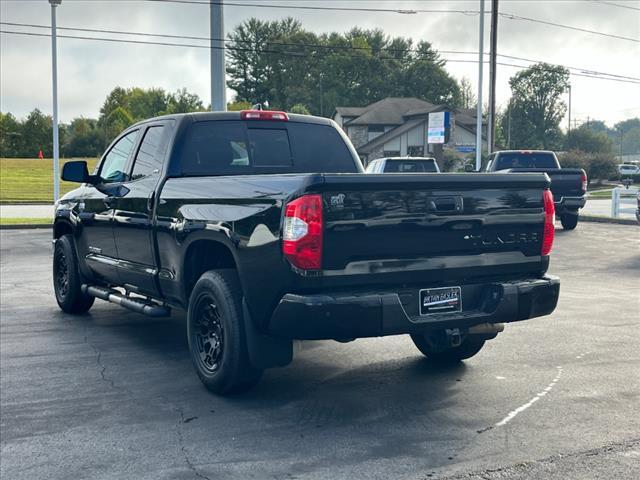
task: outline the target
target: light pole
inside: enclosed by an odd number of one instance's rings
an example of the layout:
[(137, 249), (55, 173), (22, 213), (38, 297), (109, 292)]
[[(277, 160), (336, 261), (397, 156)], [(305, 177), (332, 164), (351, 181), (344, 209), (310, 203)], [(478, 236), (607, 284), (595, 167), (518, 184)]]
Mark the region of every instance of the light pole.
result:
[(53, 199), (54, 203), (58, 201), (59, 197), (59, 140), (58, 117), (57, 67), (57, 49), (56, 26), (56, 8), (61, 4), (62, 0), (48, 0), (51, 6), (52, 52), (52, 83), (53, 105)]
[(489, 155), (493, 151), (495, 142), (495, 110), (496, 70), (498, 19), (498, 0), (492, 0), (490, 39), (490, 58), (489, 101), (488, 122), (487, 131), (488, 151)]
[(483, 76), (483, 66), (484, 24), (484, 0), (480, 0), (479, 27), (479, 54), (478, 77), (477, 111), (476, 132), (476, 170), (479, 171), (481, 167), (482, 143), (482, 98)]
[(569, 83), (568, 88), (568, 136), (570, 136), (571, 132), (571, 107), (572, 105), (571, 86)]
[(210, 43), (211, 94), (211, 107), (212, 111), (226, 111), (226, 86), (225, 78), (226, 74), (225, 59), (223, 0), (210, 0), (210, 34), (211, 38)]

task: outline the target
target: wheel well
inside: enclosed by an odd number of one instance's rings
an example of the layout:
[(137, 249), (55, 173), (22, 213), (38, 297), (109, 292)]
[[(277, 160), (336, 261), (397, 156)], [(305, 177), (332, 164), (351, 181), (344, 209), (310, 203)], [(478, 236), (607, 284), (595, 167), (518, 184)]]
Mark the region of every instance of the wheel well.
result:
[(201, 275), (207, 271), (215, 269), (236, 269), (236, 262), (229, 248), (219, 242), (210, 240), (198, 240), (189, 246), (184, 259), (184, 277), (185, 299), (187, 301), (195, 284)]
[(54, 228), (54, 239), (58, 239), (64, 235), (67, 234), (72, 234), (73, 232), (73, 228), (68, 222), (64, 221), (59, 221), (55, 223)]

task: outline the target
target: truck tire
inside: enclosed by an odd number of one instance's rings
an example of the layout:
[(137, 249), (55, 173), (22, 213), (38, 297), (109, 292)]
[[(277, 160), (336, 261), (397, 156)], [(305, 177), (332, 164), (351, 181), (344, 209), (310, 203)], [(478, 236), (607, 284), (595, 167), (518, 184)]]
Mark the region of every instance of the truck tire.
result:
[(74, 240), (71, 234), (66, 234), (59, 238), (55, 243), (53, 258), (53, 282), (56, 301), (63, 312), (73, 314), (81, 314), (86, 312), (90, 309), (94, 302), (95, 298), (91, 296), (86, 295), (81, 291), (82, 279), (79, 269)]
[(574, 214), (565, 214), (560, 217), (561, 223), (563, 227), (564, 230), (571, 230), (575, 229), (578, 223), (578, 221), (579, 217), (577, 212)]
[(423, 335), (413, 335), (412, 333), (411, 338), (416, 346), (427, 358), (435, 363), (446, 365), (454, 364), (466, 359), (470, 358), (475, 355), (481, 350), (485, 343), (485, 339), (467, 336), (458, 347), (454, 347), (446, 348), (442, 350), (435, 350)]
[(190, 296), (187, 319), (188, 340), (191, 358), (196, 371), (201, 381), (211, 392), (222, 395), (243, 392), (258, 384), (264, 370), (254, 368), (250, 362), (247, 346), (242, 306), (242, 294), (237, 273), (233, 270), (211, 270), (203, 274), (196, 283)]

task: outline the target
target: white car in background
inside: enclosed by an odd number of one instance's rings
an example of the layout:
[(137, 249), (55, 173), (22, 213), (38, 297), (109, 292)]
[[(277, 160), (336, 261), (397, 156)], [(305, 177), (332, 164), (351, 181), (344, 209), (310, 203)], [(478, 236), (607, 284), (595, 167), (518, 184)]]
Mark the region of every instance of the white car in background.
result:
[(387, 157), (374, 160), (369, 163), (366, 169), (366, 173), (440, 173), (439, 167), (435, 158), (431, 157)]
[(627, 175), (633, 175), (640, 174), (640, 166), (634, 164), (630, 164), (624, 163), (625, 164), (621, 164), (617, 165), (618, 171), (622, 176)]

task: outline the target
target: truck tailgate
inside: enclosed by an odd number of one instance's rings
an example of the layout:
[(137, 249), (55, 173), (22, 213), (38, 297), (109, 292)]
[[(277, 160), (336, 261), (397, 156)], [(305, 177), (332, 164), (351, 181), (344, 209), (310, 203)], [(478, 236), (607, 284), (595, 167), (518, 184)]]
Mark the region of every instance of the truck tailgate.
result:
[[(403, 273), (403, 279), (442, 281), (446, 279), (458, 281), (472, 277), (489, 277), (496, 274), (522, 276), (543, 271), (547, 268), (540, 255), (544, 221), (543, 190), (549, 187), (549, 177), (537, 172), (517, 175), (507, 174), (425, 174), (395, 175), (325, 174), (323, 183), (309, 187), (323, 194), (324, 215), (323, 277), (339, 277), (364, 274), (373, 281), (388, 274)], [(406, 271), (414, 271), (415, 275), (407, 275)]]
[(582, 188), (582, 179), (585, 174), (584, 170), (577, 168), (557, 168), (555, 169), (512, 169), (511, 171), (515, 173), (545, 173), (551, 178), (551, 190), (554, 196), (556, 202), (560, 201), (562, 197), (576, 197), (583, 196), (585, 193)]

